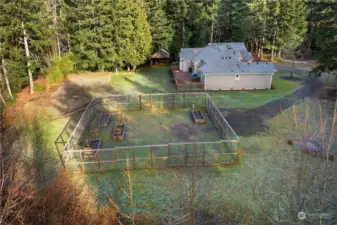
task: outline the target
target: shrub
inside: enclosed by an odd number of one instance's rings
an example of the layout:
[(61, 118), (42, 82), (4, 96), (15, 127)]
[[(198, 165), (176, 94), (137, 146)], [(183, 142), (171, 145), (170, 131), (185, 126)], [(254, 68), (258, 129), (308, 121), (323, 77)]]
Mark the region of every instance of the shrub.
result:
[(45, 87), (41, 84), (35, 84), (34, 87), (34, 92), (39, 92), (43, 90), (44, 88)]
[(67, 54), (61, 57), (58, 56), (52, 59), (52, 60), (49, 67), (48, 67), (46, 71), (47, 73), (47, 82), (50, 83), (59, 83), (63, 80), (64, 76), (74, 71), (74, 67), (73, 56), (72, 54)]
[(276, 87), (273, 83), (271, 86), (272, 91), (273, 90), (277, 88)]

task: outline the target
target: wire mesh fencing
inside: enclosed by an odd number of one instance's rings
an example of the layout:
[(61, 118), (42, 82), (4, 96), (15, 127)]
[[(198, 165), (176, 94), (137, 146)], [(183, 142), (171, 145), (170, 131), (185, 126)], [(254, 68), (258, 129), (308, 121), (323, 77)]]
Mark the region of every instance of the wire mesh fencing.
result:
[[(229, 152), (227, 145), (228, 141), (215, 141), (211, 142), (181, 143), (174, 143), (155, 145), (133, 146), (111, 148), (109, 149), (85, 150), (69, 150), (64, 153), (68, 155), (66, 165), (67, 172), (83, 172), (87, 173), (101, 171), (117, 170), (136, 169), (151, 169), (156, 168), (179, 167), (183, 166), (187, 167), (196, 166), (209, 166), (235, 164), (239, 162), (239, 156), (238, 152)], [(83, 156), (88, 152), (93, 153), (94, 157), (87, 158)]]
[[(222, 165), (238, 163), (240, 154), (240, 145), (239, 138), (229, 124), (217, 107), (208, 94), (203, 92), (190, 92), (186, 93), (171, 93), (132, 95), (128, 96), (116, 95), (93, 99), (87, 107), (75, 127), (71, 130), (73, 126), (67, 125), (54, 144), (63, 144), (62, 158), (64, 166), (68, 172), (91, 172), (113, 170), (135, 169), (158, 168), (182, 166), (199, 166)], [(206, 108), (207, 111), (221, 138), (219, 141), (205, 142), (193, 142), (167, 143), (152, 145), (130, 146), (88, 150), (80, 149), (80, 143), (83, 138), (83, 134), (85, 130), (95, 117), (95, 113), (106, 110), (118, 112), (138, 110), (146, 110), (150, 111), (183, 109), (181, 108)]]

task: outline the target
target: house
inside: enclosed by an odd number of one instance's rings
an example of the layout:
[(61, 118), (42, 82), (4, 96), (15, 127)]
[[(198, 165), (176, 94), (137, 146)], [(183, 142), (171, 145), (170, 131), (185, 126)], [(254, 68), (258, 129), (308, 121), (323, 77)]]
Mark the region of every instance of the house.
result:
[(170, 60), (170, 56), (169, 52), (161, 48), (158, 49), (158, 50), (154, 52), (151, 56), (150, 63), (150, 65), (155, 64), (169, 64)]
[(220, 90), (267, 89), (271, 88), (273, 74), (276, 70), (272, 63), (264, 62), (252, 62), (252, 54), (246, 50), (244, 43), (237, 43), (211, 43), (207, 46), (203, 48), (182, 48), (180, 54), (180, 58), (179, 69), (184, 72), (192, 72), (200, 77), (204, 90)]

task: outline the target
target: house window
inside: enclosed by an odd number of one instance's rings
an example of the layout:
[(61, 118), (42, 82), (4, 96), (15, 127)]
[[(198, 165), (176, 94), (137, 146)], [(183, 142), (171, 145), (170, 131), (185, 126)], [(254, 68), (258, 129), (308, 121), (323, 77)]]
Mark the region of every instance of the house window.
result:
[(235, 80), (238, 80), (236, 81), (240, 80), (240, 75), (238, 74), (235, 75)]

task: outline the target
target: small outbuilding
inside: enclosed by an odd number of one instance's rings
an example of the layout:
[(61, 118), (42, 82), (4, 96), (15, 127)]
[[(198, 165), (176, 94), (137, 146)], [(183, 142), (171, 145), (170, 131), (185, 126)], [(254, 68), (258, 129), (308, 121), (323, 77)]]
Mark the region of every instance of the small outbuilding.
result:
[(161, 64), (168, 65), (170, 62), (170, 53), (167, 51), (161, 48), (158, 49), (158, 50), (154, 52), (151, 56), (150, 63), (151, 67), (154, 64)]

